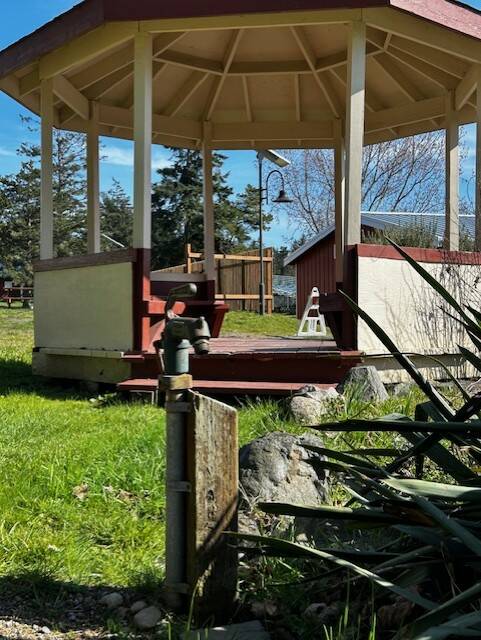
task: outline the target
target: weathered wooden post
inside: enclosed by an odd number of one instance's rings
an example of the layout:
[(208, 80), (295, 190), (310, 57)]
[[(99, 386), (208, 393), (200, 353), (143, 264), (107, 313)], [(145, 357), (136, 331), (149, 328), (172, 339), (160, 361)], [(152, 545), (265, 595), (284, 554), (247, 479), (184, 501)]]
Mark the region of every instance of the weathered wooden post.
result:
[(227, 530), (235, 532), (237, 525), (238, 477), (238, 455), (237, 412), (232, 408), (192, 391), (192, 379), (188, 372), (190, 346), (199, 354), (207, 353), (209, 336), (208, 328), (203, 318), (176, 317), (168, 310), (175, 300), (191, 296), (195, 289), (193, 285), (174, 291), (167, 306), (168, 319), (163, 337), (165, 369), (161, 384), (166, 393), (167, 430), (166, 511), (166, 601), (171, 608), (178, 611), (187, 610), (193, 597), (195, 616), (198, 621), (226, 622), (236, 601), (237, 589), (237, 552), (222, 534)]

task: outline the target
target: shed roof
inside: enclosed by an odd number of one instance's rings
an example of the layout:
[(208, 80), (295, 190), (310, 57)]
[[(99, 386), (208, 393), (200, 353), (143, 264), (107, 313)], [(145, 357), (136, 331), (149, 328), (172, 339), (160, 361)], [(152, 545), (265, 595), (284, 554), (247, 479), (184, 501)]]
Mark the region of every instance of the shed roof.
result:
[(0, 52), (0, 88), (37, 114), (41, 79), (55, 78), (56, 127), (85, 132), (89, 101), (99, 102), (101, 135), (132, 139), (133, 122), (133, 39), (140, 30), (154, 33), (154, 142), (196, 148), (204, 135), (203, 122), (213, 123), (213, 146), (217, 148), (260, 148), (333, 147), (334, 122), (345, 117), (347, 64), (348, 22), (362, 20), (367, 24), (366, 99), (366, 144), (442, 128), (445, 123), (447, 92), (456, 93), (456, 113), (460, 123), (475, 121), (477, 104), (473, 95), (477, 67), (481, 62), (481, 13), (454, 0), (235, 0), (178, 0), (172, 3), (155, 0), (87, 0)]
[[(392, 228), (422, 226), (434, 233), (440, 246), (444, 239), (446, 217), (445, 214), (436, 213), (388, 212), (362, 212), (361, 217), (361, 223), (363, 227), (382, 231)], [(334, 232), (335, 226), (330, 224), (304, 244), (285, 258), (284, 265), (295, 264), (301, 257), (320, 243)], [(471, 238), (475, 238), (475, 215), (461, 215), (459, 217), (459, 228)]]

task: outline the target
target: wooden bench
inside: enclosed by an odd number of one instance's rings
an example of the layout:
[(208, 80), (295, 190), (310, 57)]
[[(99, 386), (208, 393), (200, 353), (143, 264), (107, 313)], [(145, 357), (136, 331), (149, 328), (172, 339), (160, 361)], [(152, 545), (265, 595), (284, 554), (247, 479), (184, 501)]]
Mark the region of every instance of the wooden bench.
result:
[(21, 302), (24, 307), (30, 306), (33, 301), (33, 289), (29, 287), (7, 287), (9, 288), (4, 288), (0, 296), (0, 300), (7, 303), (9, 309), (13, 302)]

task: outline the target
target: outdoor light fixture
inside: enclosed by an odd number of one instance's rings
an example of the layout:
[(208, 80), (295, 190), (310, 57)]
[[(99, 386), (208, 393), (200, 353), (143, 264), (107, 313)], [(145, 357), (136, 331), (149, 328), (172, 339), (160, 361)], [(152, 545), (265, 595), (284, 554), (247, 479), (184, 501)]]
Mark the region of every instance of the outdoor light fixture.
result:
[(265, 159), (276, 165), (281, 168), (287, 167), (291, 162), (276, 152), (272, 150), (262, 150), (258, 152), (257, 156), (259, 160)]
[(272, 163), (281, 168), (287, 167), (291, 162), (273, 150), (262, 150), (257, 153), (257, 157), (259, 166), (259, 247), (260, 269), (259, 294), (259, 315), (265, 315), (265, 280), (264, 257), (263, 232), (264, 221), (263, 220), (263, 202), (269, 203), (269, 180), (274, 175), (278, 175), (281, 180), (281, 188), (278, 196), (271, 202), (277, 204), (288, 204), (293, 201), (286, 195), (284, 177), (279, 169), (273, 169), (267, 176), (264, 188), (263, 185), (263, 161), (267, 160)]

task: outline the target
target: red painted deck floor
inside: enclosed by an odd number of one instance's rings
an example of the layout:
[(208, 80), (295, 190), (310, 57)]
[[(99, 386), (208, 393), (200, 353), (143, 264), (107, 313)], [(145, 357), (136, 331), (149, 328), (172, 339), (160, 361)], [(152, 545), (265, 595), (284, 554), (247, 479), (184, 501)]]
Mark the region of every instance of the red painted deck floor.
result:
[[(209, 354), (205, 356), (191, 356), (191, 371), (194, 378), (194, 389), (205, 393), (239, 395), (288, 395), (306, 384), (315, 384), (322, 387), (328, 387), (338, 384), (350, 369), (361, 361), (361, 354), (357, 351), (340, 351), (333, 341), (327, 341), (290, 338), (224, 337), (211, 340)], [(157, 372), (154, 354), (127, 354), (124, 359), (132, 363), (132, 379), (121, 383), (118, 388), (123, 391), (154, 391), (157, 383)]]

